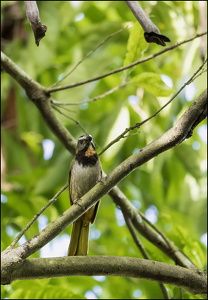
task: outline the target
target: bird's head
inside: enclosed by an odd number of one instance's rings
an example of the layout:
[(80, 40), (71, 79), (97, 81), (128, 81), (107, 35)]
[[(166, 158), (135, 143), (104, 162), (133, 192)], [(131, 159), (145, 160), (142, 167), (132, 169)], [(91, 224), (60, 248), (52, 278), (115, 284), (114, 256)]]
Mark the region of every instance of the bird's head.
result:
[(90, 151), (95, 152), (95, 146), (91, 135), (82, 135), (84, 136), (80, 136), (78, 140), (77, 147), (77, 152), (83, 151), (86, 152), (92, 150)]

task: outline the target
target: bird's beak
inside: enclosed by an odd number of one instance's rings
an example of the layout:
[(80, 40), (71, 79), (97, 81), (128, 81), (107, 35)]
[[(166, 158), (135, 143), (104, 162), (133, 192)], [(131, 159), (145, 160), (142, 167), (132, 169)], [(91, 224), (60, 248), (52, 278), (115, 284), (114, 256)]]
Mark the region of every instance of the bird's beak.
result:
[(92, 136), (90, 135), (88, 135), (87, 138), (88, 141), (92, 141)]

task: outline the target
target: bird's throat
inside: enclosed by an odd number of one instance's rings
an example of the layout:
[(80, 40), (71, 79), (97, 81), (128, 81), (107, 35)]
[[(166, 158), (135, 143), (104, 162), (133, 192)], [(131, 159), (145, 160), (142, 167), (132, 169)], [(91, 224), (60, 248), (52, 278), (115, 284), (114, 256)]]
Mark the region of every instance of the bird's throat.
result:
[(93, 156), (96, 152), (94, 148), (93, 147), (89, 147), (85, 152), (84, 155), (88, 157)]

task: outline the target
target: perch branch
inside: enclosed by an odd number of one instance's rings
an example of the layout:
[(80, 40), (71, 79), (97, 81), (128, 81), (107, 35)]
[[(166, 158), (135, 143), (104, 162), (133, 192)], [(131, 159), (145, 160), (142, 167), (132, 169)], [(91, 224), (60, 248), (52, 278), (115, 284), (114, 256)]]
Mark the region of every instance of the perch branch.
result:
[[(5, 276), (8, 274), (4, 273), (1, 279), (2, 284), (9, 284), (13, 281), (18, 280), (22, 280), (48, 278), (53, 278), (67, 276), (102, 276), (100, 275), (109, 276), (120, 276), (143, 279), (169, 284), (184, 288), (193, 294), (201, 294), (206, 295), (207, 291), (207, 283), (206, 276), (202, 273), (195, 272), (182, 267), (155, 261), (130, 257), (104, 256), (75, 256), (73, 257), (39, 258), (26, 259), (15, 269), (10, 269), (11, 276)], [(4, 265), (6, 261), (8, 253), (4, 253)], [(5, 265), (3, 267), (6, 271)]]

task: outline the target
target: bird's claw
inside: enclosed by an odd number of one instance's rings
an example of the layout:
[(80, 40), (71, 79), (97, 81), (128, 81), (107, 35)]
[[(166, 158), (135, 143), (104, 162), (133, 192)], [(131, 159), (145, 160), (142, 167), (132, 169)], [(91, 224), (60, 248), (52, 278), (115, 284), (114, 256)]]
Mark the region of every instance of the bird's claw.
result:
[(73, 203), (73, 204), (77, 204), (78, 205), (84, 210), (84, 207), (79, 203), (81, 200), (81, 198), (78, 198), (74, 200)]

